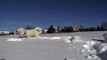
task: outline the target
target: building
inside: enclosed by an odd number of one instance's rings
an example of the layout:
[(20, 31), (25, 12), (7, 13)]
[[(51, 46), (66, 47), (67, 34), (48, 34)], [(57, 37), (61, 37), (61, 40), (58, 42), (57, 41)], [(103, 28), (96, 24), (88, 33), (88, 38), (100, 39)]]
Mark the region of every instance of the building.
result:
[(50, 33), (56, 33), (60, 32), (60, 30), (59, 26), (51, 25), (48, 30), (47, 32)]
[(3, 35), (9, 35), (10, 33), (10, 31), (0, 31), (0, 36)]
[(74, 32), (79, 32), (80, 31), (80, 27), (78, 26), (72, 26)]

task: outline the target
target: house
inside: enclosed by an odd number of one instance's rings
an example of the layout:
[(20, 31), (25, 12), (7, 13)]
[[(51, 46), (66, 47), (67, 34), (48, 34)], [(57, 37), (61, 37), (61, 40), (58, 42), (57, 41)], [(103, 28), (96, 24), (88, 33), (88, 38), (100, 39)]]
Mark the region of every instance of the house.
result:
[(80, 27), (78, 26), (72, 26), (74, 32), (76, 32), (80, 31)]
[(59, 32), (59, 27), (57, 26), (53, 26), (53, 27), (55, 31), (54, 30), (55, 33)]
[(10, 33), (10, 31), (0, 31), (0, 35), (9, 35)]
[(48, 30), (47, 32), (50, 33), (56, 33), (60, 32), (60, 30), (59, 26), (51, 25)]

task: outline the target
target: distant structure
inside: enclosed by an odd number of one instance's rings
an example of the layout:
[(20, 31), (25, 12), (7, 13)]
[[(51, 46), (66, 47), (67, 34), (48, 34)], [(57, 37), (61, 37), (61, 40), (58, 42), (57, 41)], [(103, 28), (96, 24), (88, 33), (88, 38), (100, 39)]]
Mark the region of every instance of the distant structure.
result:
[(72, 26), (73, 30), (73, 32), (79, 32), (80, 31), (80, 27), (78, 26)]
[(60, 32), (60, 28), (58, 26), (54, 26), (52, 27), (56, 30), (54, 31), (55, 33)]
[(10, 33), (10, 31), (0, 31), (0, 36), (7, 35), (11, 34)]
[(101, 25), (103, 30), (107, 30), (107, 22), (103, 22), (102, 25)]
[(59, 26), (51, 25), (48, 30), (47, 33), (56, 33), (60, 32), (60, 30)]

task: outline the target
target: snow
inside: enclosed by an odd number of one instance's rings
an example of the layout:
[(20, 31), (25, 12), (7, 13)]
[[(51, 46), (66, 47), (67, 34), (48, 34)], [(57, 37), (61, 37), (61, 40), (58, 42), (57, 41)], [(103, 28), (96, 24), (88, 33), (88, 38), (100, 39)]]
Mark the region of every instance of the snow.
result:
[(12, 38), (10, 38), (5, 41), (22, 41), (22, 39)]
[(42, 35), (38, 37), (24, 38), (18, 38), (18, 36), (0, 36), (0, 59), (13, 60), (107, 60), (106, 56), (107, 54), (107, 43), (103, 43), (96, 41), (91, 40), (94, 39), (103, 39), (101, 40), (105, 39), (102, 37), (103, 33), (107, 32), (105, 31), (103, 32), (83, 32), (71, 33), (67, 33), (51, 34), (42, 34)]
[(58, 37), (39, 37), (37, 38), (44, 39), (48, 39), (53, 40), (57, 39), (60, 40), (62, 38)]

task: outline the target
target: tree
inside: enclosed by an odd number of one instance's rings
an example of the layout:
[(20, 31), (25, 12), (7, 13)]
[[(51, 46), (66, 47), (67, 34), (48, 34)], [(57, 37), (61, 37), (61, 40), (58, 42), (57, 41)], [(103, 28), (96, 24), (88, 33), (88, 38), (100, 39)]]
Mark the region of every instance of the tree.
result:
[(101, 31), (101, 27), (99, 26), (97, 26), (97, 31)]
[(57, 27), (56, 31), (57, 29), (57, 32), (61, 32), (61, 28), (59, 26), (55, 26)]
[(107, 30), (107, 22), (103, 22), (101, 26), (102, 30)]
[(95, 31), (98, 30), (94, 27), (91, 27), (90, 26), (89, 31)]
[(9, 35), (14, 35), (15, 33), (14, 32), (10, 32)]
[(62, 32), (67, 32), (67, 26), (66, 26), (62, 28), (61, 31)]
[(58, 26), (51, 25), (48, 29), (47, 33), (57, 33), (61, 31), (60, 27)]
[(34, 29), (34, 27), (29, 25), (24, 28), (27, 30)]
[(85, 30), (84, 26), (78, 26), (81, 28), (78, 30), (82, 31), (86, 31)]
[(62, 32), (73, 32), (73, 27), (71, 26), (66, 26), (62, 28), (61, 31)]
[(67, 28), (67, 32), (73, 32), (73, 27), (69, 26)]
[(47, 33), (54, 33), (54, 29), (52, 24), (48, 29)]
[(90, 31), (90, 28), (84, 28), (84, 31)]

